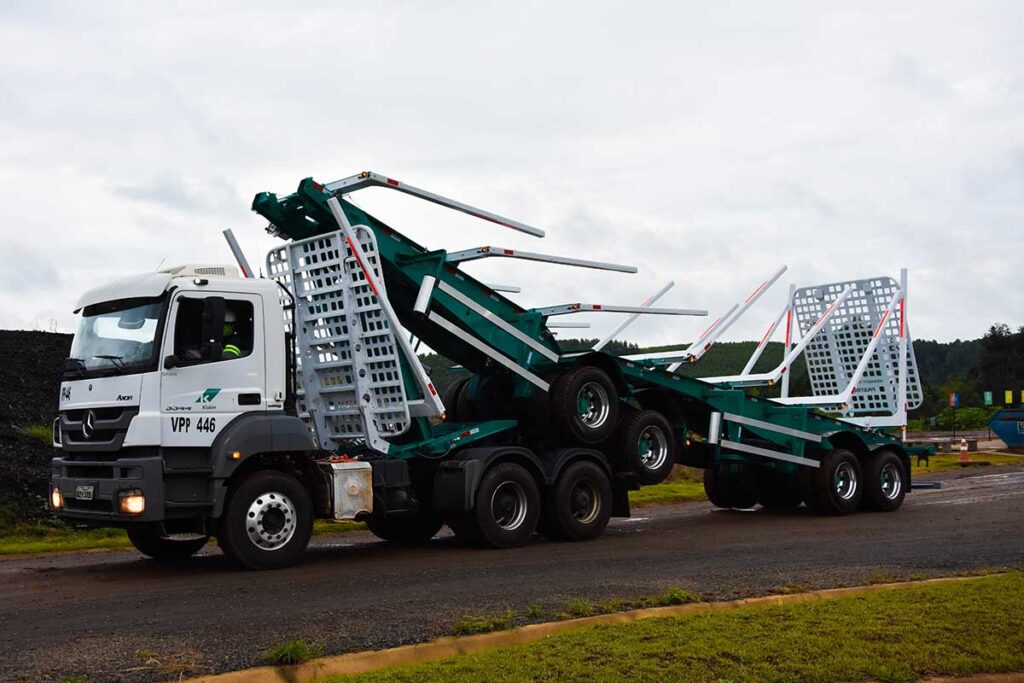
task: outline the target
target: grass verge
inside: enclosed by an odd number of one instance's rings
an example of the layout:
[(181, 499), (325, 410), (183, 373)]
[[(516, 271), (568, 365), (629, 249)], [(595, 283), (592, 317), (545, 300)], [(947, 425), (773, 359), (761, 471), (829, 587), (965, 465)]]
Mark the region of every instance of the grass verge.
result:
[(300, 664), (322, 655), (322, 648), (317, 645), (311, 645), (301, 638), (275, 645), (264, 652), (263, 659), (268, 665), (283, 666)]
[[(40, 526), (20, 526), (0, 535), (0, 555), (31, 554), (102, 549), (127, 549), (133, 547), (123, 529), (111, 528), (76, 530), (64, 527), (39, 525)], [(319, 535), (364, 530), (365, 524), (348, 521), (314, 520), (313, 535)]]
[(353, 677), (331, 677), (325, 681), (398, 682), (524, 681), (539, 680), (578, 681), (664, 680), (683, 681), (733, 680), (738, 681), (912, 681), (926, 675), (963, 675), (1024, 670), (1024, 573), (1014, 572), (971, 581), (890, 589), (859, 596), (775, 606), (750, 606), (669, 618), (654, 618), (626, 624), (595, 625), (547, 637), (534, 643), (446, 659), (434, 663), (388, 669)]
[[(911, 459), (911, 467), (912, 475), (924, 474), (951, 470), (970, 469), (969, 467), (962, 467), (959, 461), (959, 453), (951, 454), (937, 454), (930, 457), (928, 465), (918, 466), (916, 457)], [(993, 466), (1015, 464), (1024, 464), (1024, 456), (1006, 454), (987, 451), (977, 451), (969, 454), (972, 460), (989, 463)]]

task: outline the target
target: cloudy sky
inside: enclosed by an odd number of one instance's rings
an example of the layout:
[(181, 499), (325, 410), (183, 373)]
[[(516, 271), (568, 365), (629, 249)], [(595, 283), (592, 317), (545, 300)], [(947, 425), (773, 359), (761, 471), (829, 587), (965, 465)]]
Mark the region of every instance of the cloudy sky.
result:
[[(576, 302), (636, 304), (671, 278), (678, 283), (663, 304), (723, 310), (782, 263), (791, 270), (728, 335), (732, 339), (755, 338), (782, 305), (787, 286), (910, 271), (911, 325), (916, 338), (977, 338), (994, 322), (1024, 323), (1024, 2), (817, 3), (767, 2), (358, 2), (302, 7), (300, 3), (56, 3), (6, 0), (0, 7), (0, 328), (72, 330), (77, 293), (108, 279), (179, 262), (232, 260), (219, 231), (231, 226), (254, 262), (273, 244), (248, 206), (257, 191), (291, 192), (303, 176), (330, 181), (368, 168), (547, 229), (542, 241), (379, 189), (358, 194), (355, 201), (427, 246), (455, 250), (488, 244), (634, 264), (637, 276), (497, 260), (466, 266), (486, 280), (522, 284), (521, 304), (529, 306)], [(705, 319), (647, 319), (631, 328), (630, 338), (652, 344), (687, 340), (706, 325)], [(592, 315), (595, 337), (615, 326), (614, 315)]]

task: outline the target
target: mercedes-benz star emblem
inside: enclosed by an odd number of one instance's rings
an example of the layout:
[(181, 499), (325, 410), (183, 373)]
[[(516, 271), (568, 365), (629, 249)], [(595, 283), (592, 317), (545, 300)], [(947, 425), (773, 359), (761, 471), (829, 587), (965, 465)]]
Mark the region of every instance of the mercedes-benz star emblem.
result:
[(94, 427), (95, 415), (94, 411), (90, 410), (85, 415), (82, 424), (82, 434), (85, 439), (90, 439), (94, 431)]

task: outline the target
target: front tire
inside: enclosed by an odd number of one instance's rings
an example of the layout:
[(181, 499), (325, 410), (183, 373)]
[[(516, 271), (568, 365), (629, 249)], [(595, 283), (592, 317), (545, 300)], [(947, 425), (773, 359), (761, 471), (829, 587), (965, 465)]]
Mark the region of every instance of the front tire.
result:
[(174, 564), (185, 560), (191, 557), (206, 545), (209, 540), (209, 536), (186, 540), (176, 540), (162, 536), (158, 523), (128, 526), (127, 534), (134, 547), (143, 554), (159, 563)]
[(861, 464), (851, 451), (843, 449), (834, 449), (825, 453), (820, 462), (820, 467), (809, 472), (809, 492), (808, 505), (818, 513), (829, 515), (846, 515), (856, 511), (863, 493)]
[(905, 464), (898, 454), (889, 450), (880, 450), (870, 455), (864, 465), (864, 489), (862, 505), (865, 509), (889, 512), (901, 507), (909, 485)]
[(611, 516), (612, 492), (610, 480), (605, 470), (594, 462), (585, 460), (572, 463), (563, 470), (554, 486), (549, 490), (544, 511), (543, 528), (544, 534), (554, 540), (582, 541), (593, 540), (602, 534)]
[(433, 538), (440, 530), (444, 523), (439, 516), (429, 513), (422, 513), (415, 517), (391, 518), (385, 518), (370, 516), (364, 520), (369, 530), (376, 536), (382, 540), (390, 542), (406, 544), (414, 544), (423, 543)]
[(275, 569), (291, 565), (307, 546), (312, 532), (312, 505), (308, 491), (296, 478), (283, 472), (264, 470), (253, 474), (241, 481), (230, 495), (220, 520), (219, 543), (227, 556), (241, 566), (250, 569)]
[(537, 483), (525, 468), (515, 463), (497, 463), (485, 472), (477, 489), (472, 510), (452, 518), (448, 522), (456, 536), (463, 543), (493, 548), (510, 548), (525, 545), (536, 529), (540, 515), (541, 500)]

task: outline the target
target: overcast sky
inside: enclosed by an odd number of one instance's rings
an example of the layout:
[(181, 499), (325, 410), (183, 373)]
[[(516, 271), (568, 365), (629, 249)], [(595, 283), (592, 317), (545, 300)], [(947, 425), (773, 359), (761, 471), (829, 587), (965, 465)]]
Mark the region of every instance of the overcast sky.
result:
[[(637, 265), (637, 276), (500, 260), (465, 266), (486, 280), (522, 284), (518, 301), (527, 307), (570, 302), (636, 304), (671, 278), (678, 284), (661, 304), (722, 311), (783, 263), (791, 270), (727, 336), (732, 339), (757, 338), (784, 302), (788, 282), (805, 285), (910, 271), (910, 322), (915, 338), (975, 338), (996, 321), (1024, 325), (1024, 6), (1022, 2), (821, 3), (749, 2), (446, 2), (334, 3), (331, 9), (298, 3), (61, 3), (4, 1), (0, 6), (0, 328), (73, 330), (73, 305), (80, 291), (116, 277), (181, 262), (231, 262), (220, 231), (231, 226), (254, 262), (274, 244), (249, 204), (258, 190), (288, 194), (304, 176), (330, 181), (368, 168), (541, 227), (549, 236), (541, 241), (381, 189), (356, 194), (356, 202), (428, 247), (455, 250), (488, 244)], [(626, 336), (646, 344), (684, 341), (705, 327), (707, 319), (647, 318)], [(592, 314), (592, 336), (601, 336), (619, 322), (615, 316)]]

